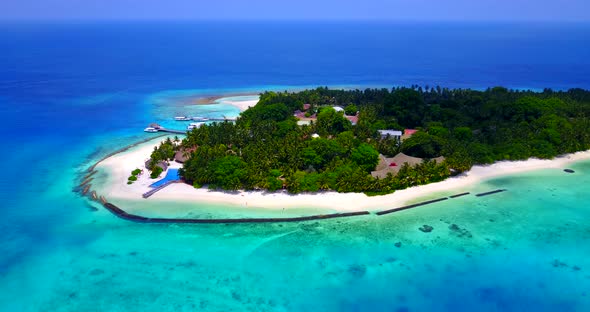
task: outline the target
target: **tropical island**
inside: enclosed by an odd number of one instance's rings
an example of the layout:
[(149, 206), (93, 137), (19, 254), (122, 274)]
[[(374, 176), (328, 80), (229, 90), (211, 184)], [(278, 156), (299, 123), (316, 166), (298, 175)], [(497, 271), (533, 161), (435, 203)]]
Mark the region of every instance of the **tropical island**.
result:
[[(214, 204), (222, 204), (249, 213), (258, 208), (275, 208), (278, 212), (297, 211), (297, 215), (316, 213), (342, 212), (390, 208), (472, 186), (478, 182), (495, 176), (525, 171), (553, 168), (562, 170), (570, 162), (590, 158), (590, 92), (579, 89), (564, 91), (545, 90), (541, 92), (510, 90), (498, 87), (481, 91), (475, 90), (413, 87), (407, 88), (352, 90), (335, 90), (324, 88), (294, 92), (263, 92), (256, 101), (240, 103), (242, 112), (235, 122), (212, 122), (195, 127), (182, 138), (169, 136), (158, 143), (148, 142), (104, 160), (98, 167), (106, 172), (103, 188), (94, 180), (93, 188), (110, 202), (121, 203), (136, 213), (143, 214), (152, 209), (153, 215), (188, 215)], [(145, 208), (151, 205), (161, 207), (184, 205), (182, 209)]]
[(540, 93), (494, 88), (484, 91), (414, 87), (408, 88), (352, 90), (348, 91), (323, 88), (298, 92), (264, 92), (255, 106), (244, 111), (235, 123), (231, 122), (214, 123), (193, 129), (179, 145), (168, 139), (152, 152), (150, 169), (159, 173), (162, 169), (155, 164), (172, 161), (180, 153), (184, 165), (179, 172), (183, 180), (197, 188), (205, 186), (211, 189), (232, 190), (262, 190), (275, 191), (283, 188), (293, 193), (329, 190), (340, 192), (363, 192), (370, 195), (390, 193), (400, 189), (444, 180), (451, 175), (467, 171), (475, 164), (488, 164), (504, 160), (522, 160), (530, 158), (550, 159), (563, 154), (588, 150), (590, 146), (590, 93), (583, 90), (556, 92), (547, 89)]

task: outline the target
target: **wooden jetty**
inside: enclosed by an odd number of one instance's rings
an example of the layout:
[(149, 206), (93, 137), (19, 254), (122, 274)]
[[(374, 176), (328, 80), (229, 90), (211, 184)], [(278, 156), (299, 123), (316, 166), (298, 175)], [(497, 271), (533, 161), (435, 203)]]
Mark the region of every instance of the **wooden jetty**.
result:
[(194, 117), (198, 119), (194, 119), (180, 120), (175, 120), (178, 121), (184, 122), (189, 121), (203, 122), (214, 121), (226, 121), (233, 122), (237, 121), (237, 118), (229, 118), (225, 117), (219, 118), (214, 118), (204, 117), (202, 118)]
[(187, 132), (188, 131), (176, 130), (163, 128), (159, 128), (158, 131), (159, 132), (164, 132), (177, 134), (181, 134), (185, 135)]
[(157, 192), (174, 183), (181, 183), (184, 181), (178, 180), (173, 180), (169, 181), (143, 194), (142, 193), (142, 197), (147, 199), (148, 198)]

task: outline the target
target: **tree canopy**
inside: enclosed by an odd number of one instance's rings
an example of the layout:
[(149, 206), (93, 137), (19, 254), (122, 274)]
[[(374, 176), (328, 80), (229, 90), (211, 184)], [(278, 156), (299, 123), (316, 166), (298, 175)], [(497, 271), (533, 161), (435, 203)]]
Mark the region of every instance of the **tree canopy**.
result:
[[(244, 189), (261, 189), (276, 190), (284, 187), (292, 193), (309, 191), (328, 190), (380, 194), (411, 186), (442, 180), (451, 174), (449, 168), (459, 172), (470, 169), (474, 164), (486, 164), (501, 160), (517, 160), (532, 157), (551, 158), (561, 154), (590, 149), (590, 92), (579, 89), (556, 91), (546, 89), (542, 92), (515, 90), (497, 87), (484, 90), (454, 89), (411, 86), (389, 89), (337, 90), (322, 88), (297, 92), (266, 92), (261, 94), (259, 103), (243, 112), (236, 122), (213, 123), (191, 130), (180, 146), (185, 150), (194, 150), (179, 172), (184, 180), (198, 187), (205, 186), (229, 190)], [(424, 158), (425, 162), (413, 167), (402, 165), (397, 175), (379, 179), (370, 175), (379, 162), (379, 154), (391, 157), (401, 151), (412, 156)], [(407, 128), (418, 129), (417, 133), (399, 143), (396, 139), (380, 137), (377, 130), (384, 129), (402, 130)], [(317, 112), (317, 119), (310, 125), (298, 126), (293, 113), (302, 109), (304, 104), (311, 104), (310, 111)], [(168, 160), (173, 158), (176, 145), (167, 141), (152, 153), (152, 160)], [(334, 106), (346, 107), (345, 112), (349, 115), (358, 112), (358, 123), (353, 126), (343, 113), (333, 110)], [(444, 163), (436, 163), (428, 159), (445, 156)]]

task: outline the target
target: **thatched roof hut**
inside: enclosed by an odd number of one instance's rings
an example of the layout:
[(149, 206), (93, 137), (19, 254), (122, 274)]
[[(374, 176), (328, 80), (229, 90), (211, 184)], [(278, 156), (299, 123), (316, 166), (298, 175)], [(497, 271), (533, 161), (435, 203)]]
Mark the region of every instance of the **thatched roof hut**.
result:
[[(166, 171), (168, 167), (167, 163), (163, 161), (160, 161), (155, 165), (163, 169), (163, 171)], [(151, 167), (151, 163), (152, 161), (153, 160), (149, 159), (145, 162), (145, 168), (148, 169)]]
[(189, 154), (184, 151), (180, 150), (175, 153), (174, 160), (179, 163), (183, 163), (187, 161), (189, 157), (188, 158)]
[(182, 148), (178, 151), (175, 154), (174, 160), (179, 163), (183, 163), (187, 161), (190, 157), (190, 156), (196, 149), (196, 147), (192, 147), (187, 149), (183, 148)]
[[(380, 160), (377, 166), (375, 171), (371, 172), (371, 175), (376, 178), (385, 178), (389, 172), (393, 175), (395, 175), (399, 172), (400, 168), (406, 163), (410, 166), (414, 166), (423, 162), (425, 159), (410, 156), (403, 153), (398, 153), (395, 157), (391, 158), (386, 158), (380, 154)], [(445, 161), (443, 156), (432, 159), (438, 163)]]

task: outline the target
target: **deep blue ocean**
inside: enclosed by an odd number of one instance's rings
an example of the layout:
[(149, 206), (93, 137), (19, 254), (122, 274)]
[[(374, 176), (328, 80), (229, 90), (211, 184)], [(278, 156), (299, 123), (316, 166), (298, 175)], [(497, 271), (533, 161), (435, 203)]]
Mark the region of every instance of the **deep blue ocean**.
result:
[[(354, 88), (420, 85), (479, 89), (494, 86), (524, 89), (590, 88), (590, 24), (371, 23), (300, 22), (122, 23), (0, 23), (0, 110), (3, 131), (0, 189), (0, 311), (297, 311), (590, 311), (590, 195), (590, 163), (576, 163), (577, 177), (565, 176), (559, 171), (543, 171), (488, 181), (473, 188), (508, 188), (509, 192), (482, 200), (470, 199), (433, 205), (381, 219), (365, 218), (278, 225), (218, 225), (188, 226), (136, 224), (120, 220), (72, 192), (83, 170), (106, 154), (146, 137), (142, 130), (148, 123), (170, 119), (170, 110), (154, 99), (167, 92), (185, 92), (205, 96), (325, 86)], [(430, 235), (416, 229), (424, 223), (436, 228)], [(471, 233), (449, 231), (450, 222)]]

